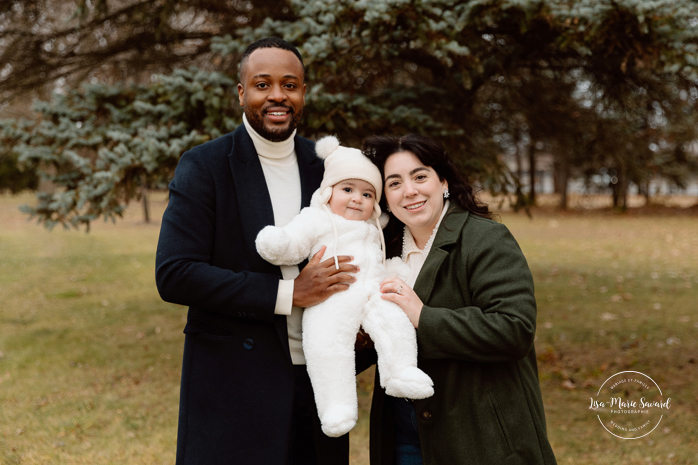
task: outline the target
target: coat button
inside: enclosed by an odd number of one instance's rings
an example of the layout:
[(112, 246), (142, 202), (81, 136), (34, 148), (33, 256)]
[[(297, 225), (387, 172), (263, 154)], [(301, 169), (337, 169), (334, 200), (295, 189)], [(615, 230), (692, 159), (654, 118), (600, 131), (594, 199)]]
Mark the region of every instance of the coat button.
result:
[(432, 415), (430, 411), (426, 410), (425, 410), (423, 411), (422, 411), (421, 415), (424, 420), (428, 420), (432, 418)]
[(253, 349), (254, 345), (254, 341), (251, 339), (246, 339), (243, 343), (243, 345), (245, 349), (249, 350)]

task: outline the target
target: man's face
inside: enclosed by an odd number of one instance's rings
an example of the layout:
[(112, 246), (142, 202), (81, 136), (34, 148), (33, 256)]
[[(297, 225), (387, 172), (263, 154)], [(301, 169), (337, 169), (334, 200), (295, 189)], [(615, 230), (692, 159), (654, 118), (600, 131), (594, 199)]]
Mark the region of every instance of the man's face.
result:
[(241, 82), (238, 86), (239, 101), (249, 122), (255, 131), (268, 140), (276, 142), (288, 139), (300, 122), (304, 108), (306, 87), (304, 83), (303, 67), (293, 52), (276, 48), (263, 48), (256, 50), (249, 56), (242, 73)]

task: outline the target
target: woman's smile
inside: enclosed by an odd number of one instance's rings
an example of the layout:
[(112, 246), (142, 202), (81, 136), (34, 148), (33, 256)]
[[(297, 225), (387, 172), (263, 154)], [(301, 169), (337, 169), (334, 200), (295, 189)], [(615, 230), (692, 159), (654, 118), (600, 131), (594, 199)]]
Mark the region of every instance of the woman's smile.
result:
[(409, 211), (416, 211), (420, 209), (421, 207), (425, 205), (427, 201), (423, 201), (405, 206), (403, 207)]

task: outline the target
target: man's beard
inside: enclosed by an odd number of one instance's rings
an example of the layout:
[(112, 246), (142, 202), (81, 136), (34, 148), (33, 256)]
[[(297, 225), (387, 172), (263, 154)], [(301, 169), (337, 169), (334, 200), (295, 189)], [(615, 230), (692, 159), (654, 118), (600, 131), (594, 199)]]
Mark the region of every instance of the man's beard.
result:
[[(290, 107), (286, 107), (290, 113), (290, 122), (287, 128), (275, 130), (266, 127), (263, 120), (263, 115), (265, 110), (261, 110), (261, 114), (248, 111), (248, 108), (244, 107), (244, 111), (247, 118), (248, 122), (257, 133), (264, 138), (272, 142), (280, 142), (288, 139), (297, 127), (299, 124), (302, 117), (302, 109), (298, 112), (293, 111)], [(279, 107), (279, 105), (275, 105), (275, 107)]]

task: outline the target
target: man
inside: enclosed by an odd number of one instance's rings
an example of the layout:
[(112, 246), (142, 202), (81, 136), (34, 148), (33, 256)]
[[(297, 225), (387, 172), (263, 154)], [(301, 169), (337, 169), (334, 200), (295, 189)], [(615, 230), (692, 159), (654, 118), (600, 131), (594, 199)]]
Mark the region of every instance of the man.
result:
[(189, 306), (183, 362), (176, 464), (348, 464), (348, 436), (333, 439), (322, 435), (301, 347), (301, 307), (312, 306), (349, 287), (356, 269), (348, 257), (341, 257), (338, 271), (332, 259), (321, 261), (322, 250), (299, 272), (298, 267), (276, 267), (263, 260), (256, 252), (255, 237), (265, 225), (283, 226), (306, 205), (322, 180), (323, 162), (315, 156), (314, 143), (294, 134), (303, 114), (305, 90), (303, 61), (296, 48), (281, 39), (263, 39), (248, 46), (240, 62), (239, 100), (244, 112), (243, 124), (231, 133), (199, 146), (183, 154), (170, 187), (170, 201), (163, 218), (156, 259), (156, 284), (163, 300)]

